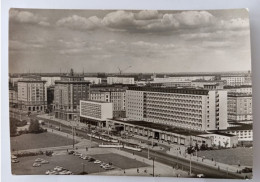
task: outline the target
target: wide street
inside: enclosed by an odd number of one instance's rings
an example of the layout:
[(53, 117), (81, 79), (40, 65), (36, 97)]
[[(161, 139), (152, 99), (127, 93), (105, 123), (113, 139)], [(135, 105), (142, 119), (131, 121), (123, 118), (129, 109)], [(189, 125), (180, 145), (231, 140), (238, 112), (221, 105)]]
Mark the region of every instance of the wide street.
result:
[[(217, 166), (211, 166), (204, 164), (200, 162), (196, 162), (192, 161), (191, 166), (191, 172), (194, 174), (203, 174), (208, 178), (234, 178), (243, 179), (245, 175), (238, 174), (233, 172), (230, 172), (228, 168), (226, 170), (220, 169), (219, 170)], [(190, 170), (190, 161), (189, 159), (185, 159), (175, 156), (170, 155), (163, 151), (154, 150), (150, 149), (149, 154), (151, 159), (156, 159), (154, 160), (173, 167), (174, 168), (179, 167), (177, 168), (182, 169), (188, 171)], [(50, 119), (45, 119), (41, 118), (39, 119), (45, 120), (46, 126), (48, 127), (52, 126), (53, 131), (54, 130), (60, 127), (61, 127), (62, 132), (66, 133), (71, 134), (72, 132), (71, 126), (68, 126), (64, 124)], [(79, 130), (81, 129), (76, 129), (76, 132), (78, 136), (88, 139), (90, 139), (95, 142), (99, 143), (103, 143), (102, 141), (94, 138), (93, 137), (91, 138), (87, 135), (87, 131)], [(124, 151), (129, 152), (130, 155), (135, 155), (147, 158), (148, 154), (148, 153), (147, 149), (144, 149), (140, 152), (133, 152), (126, 149), (121, 149)], [(127, 144), (128, 142), (122, 139), (122, 143)], [(32, 114), (31, 118), (37, 118), (37, 116), (33, 115)]]

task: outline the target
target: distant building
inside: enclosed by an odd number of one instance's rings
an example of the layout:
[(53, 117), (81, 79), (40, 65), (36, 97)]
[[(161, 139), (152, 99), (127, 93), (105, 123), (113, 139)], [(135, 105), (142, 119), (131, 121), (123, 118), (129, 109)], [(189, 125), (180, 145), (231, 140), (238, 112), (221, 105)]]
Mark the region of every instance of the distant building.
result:
[(225, 80), (227, 83), (227, 85), (232, 86), (250, 85), (252, 85), (252, 79), (251, 75), (242, 75), (238, 76), (238, 75), (236, 76), (221, 76), (221, 80)]
[(245, 121), (249, 121), (253, 120), (252, 109), (252, 96), (251, 94), (239, 93), (231, 93), (229, 94), (228, 95), (228, 120), (240, 122)]
[(106, 127), (106, 120), (109, 119), (113, 118), (113, 107), (112, 103), (107, 102), (97, 101), (81, 100), (80, 103), (80, 122), (97, 126), (102, 127)]
[(241, 86), (225, 86), (224, 89), (227, 90), (228, 93), (238, 93), (251, 94), (252, 96), (252, 86), (250, 85), (245, 85)]
[(55, 81), (54, 94), (55, 117), (61, 119), (68, 121), (78, 121), (79, 119), (79, 108), (80, 100), (90, 99), (89, 98), (89, 87), (90, 83), (88, 81), (84, 81), (84, 77), (74, 75), (73, 71), (72, 69), (70, 75), (64, 76), (61, 77), (61, 80), (57, 80)]
[(101, 78), (93, 77), (84, 77), (84, 80), (89, 82), (93, 84), (101, 84), (102, 82)]
[(191, 82), (191, 87), (196, 87), (203, 88), (211, 90), (218, 89), (223, 89), (223, 88), (226, 83), (225, 81), (221, 80), (195, 80)]
[(135, 84), (135, 81), (133, 77), (107, 77), (107, 84), (127, 84), (127, 85), (131, 84)]
[(54, 86), (55, 85), (55, 81), (60, 80), (61, 80), (61, 77), (53, 76), (44, 76), (40, 78), (42, 79), (40, 80), (46, 81), (46, 85), (47, 87)]
[(207, 133), (209, 134), (198, 135), (203, 137), (207, 137), (211, 138), (212, 144), (212, 146), (223, 147), (227, 148), (236, 147), (238, 144), (238, 138), (235, 134), (221, 133)]
[(184, 82), (196, 80), (211, 80), (215, 79), (215, 76), (183, 76), (167, 77), (153, 77), (155, 76), (152, 77), (154, 82), (160, 83), (167, 82)]
[(220, 129), (225, 129), (228, 127), (227, 118), (227, 92), (222, 90), (213, 90), (211, 91), (203, 89), (171, 88), (136, 87), (130, 87), (126, 92), (126, 117), (135, 120), (142, 120), (177, 127), (186, 128), (190, 130), (200, 130), (202, 131)]
[(22, 110), (29, 111), (27, 112), (36, 111), (45, 111), (47, 107), (47, 91), (46, 84), (45, 86), (46, 81), (42, 81), (40, 78), (31, 76), (33, 77), (22, 78), (24, 79), (18, 81), (18, 107)]
[(9, 106), (12, 107), (17, 107), (18, 103), (18, 94), (17, 90), (11, 89), (9, 89)]
[(253, 142), (253, 124), (248, 124), (238, 123), (236, 126), (228, 127), (226, 130), (220, 131), (224, 133), (236, 135), (238, 137), (238, 141), (243, 142)]
[(126, 117), (126, 111), (125, 107), (126, 99), (125, 97), (126, 93), (126, 89), (129, 87), (122, 85), (94, 85), (90, 87), (90, 100), (100, 101), (109, 102), (113, 103), (113, 116), (117, 118), (120, 117)]
[(156, 81), (152, 81), (148, 84), (151, 85), (153, 87), (191, 87), (191, 81), (182, 81), (168, 82), (164, 81), (166, 82), (161, 81), (163, 82)]

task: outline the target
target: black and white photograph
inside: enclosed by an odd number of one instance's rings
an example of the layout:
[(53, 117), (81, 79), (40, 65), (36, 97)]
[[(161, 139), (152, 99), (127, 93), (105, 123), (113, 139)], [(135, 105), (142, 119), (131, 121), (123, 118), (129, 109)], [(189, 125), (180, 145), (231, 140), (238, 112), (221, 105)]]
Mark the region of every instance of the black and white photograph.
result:
[(11, 167), (12, 175), (74, 175), (131, 176), (192, 178), (252, 179), (253, 163), (253, 125), (251, 56), (249, 14), (248, 9), (196, 10), (127, 10), (121, 9), (107, 10), (81, 9), (33, 9), (11, 8), (9, 12), (9, 49), (8, 53), (9, 67), (9, 111)]

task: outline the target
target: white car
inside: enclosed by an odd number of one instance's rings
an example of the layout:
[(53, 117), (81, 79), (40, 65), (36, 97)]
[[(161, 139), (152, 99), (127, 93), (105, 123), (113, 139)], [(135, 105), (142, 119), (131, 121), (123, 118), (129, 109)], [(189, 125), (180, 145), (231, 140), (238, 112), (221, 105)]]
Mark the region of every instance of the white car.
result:
[(44, 160), (40, 158), (37, 158), (36, 160), (35, 158), (35, 162), (40, 162)]
[(50, 162), (46, 160), (43, 160), (39, 163), (44, 164), (48, 164)]
[(40, 167), (42, 165), (39, 163), (33, 163), (33, 167)]
[(53, 169), (58, 172), (59, 172), (63, 170), (64, 170), (64, 168), (59, 166), (57, 166)]
[(206, 176), (203, 174), (197, 174), (197, 177), (200, 178), (204, 178)]
[(96, 164), (100, 164), (102, 162), (98, 160), (97, 160), (93, 162)]
[(20, 161), (16, 159), (12, 159), (11, 162), (14, 163), (18, 163)]
[(12, 154), (11, 159), (17, 159), (17, 156), (13, 155)]

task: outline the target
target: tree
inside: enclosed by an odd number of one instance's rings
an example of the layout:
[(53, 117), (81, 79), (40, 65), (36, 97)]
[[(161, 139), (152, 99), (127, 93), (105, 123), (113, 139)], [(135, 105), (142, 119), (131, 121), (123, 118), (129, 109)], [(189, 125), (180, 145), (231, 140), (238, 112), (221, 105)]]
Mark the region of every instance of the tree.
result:
[(225, 148), (227, 148), (228, 144), (229, 144), (228, 140), (225, 142), (224, 143)]
[(32, 133), (38, 133), (42, 132), (42, 130), (40, 126), (39, 121), (34, 119), (31, 119), (29, 128), (29, 132)]
[(17, 133), (17, 127), (15, 122), (13, 122), (10, 118), (10, 136), (15, 136)]

